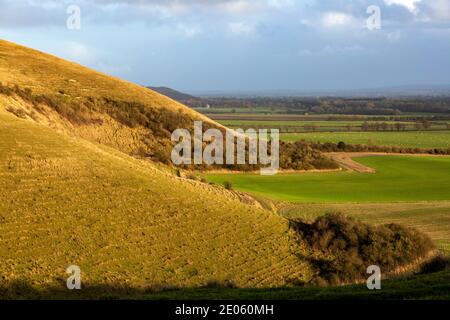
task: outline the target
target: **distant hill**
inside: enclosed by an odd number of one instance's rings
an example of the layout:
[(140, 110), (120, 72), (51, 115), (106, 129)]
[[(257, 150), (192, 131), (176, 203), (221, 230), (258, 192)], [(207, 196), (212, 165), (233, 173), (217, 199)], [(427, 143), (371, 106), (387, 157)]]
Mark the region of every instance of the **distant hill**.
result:
[(434, 85), (409, 85), (351, 89), (321, 90), (305, 90), (301, 89), (253, 91), (206, 91), (197, 93), (198, 96), (204, 99), (244, 99), (267, 98), (279, 99), (282, 98), (309, 98), (313, 97), (320, 98), (334, 97), (341, 98), (378, 98), (382, 97), (395, 98), (434, 97), (450, 97), (450, 84)]
[(180, 102), (194, 100), (202, 100), (199, 98), (182, 92), (166, 87), (152, 87), (150, 86), (146, 88), (148, 88), (172, 99)]

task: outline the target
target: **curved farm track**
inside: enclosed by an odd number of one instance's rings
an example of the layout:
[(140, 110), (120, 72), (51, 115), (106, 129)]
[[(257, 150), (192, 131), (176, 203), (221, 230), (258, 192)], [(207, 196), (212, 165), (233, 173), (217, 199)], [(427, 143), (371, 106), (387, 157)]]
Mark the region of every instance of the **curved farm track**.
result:
[(353, 153), (338, 152), (334, 153), (326, 153), (329, 157), (339, 164), (339, 166), (349, 171), (364, 173), (376, 173), (375, 169), (371, 168), (360, 163), (354, 161), (353, 158), (371, 156), (378, 155), (380, 154), (368, 153)]

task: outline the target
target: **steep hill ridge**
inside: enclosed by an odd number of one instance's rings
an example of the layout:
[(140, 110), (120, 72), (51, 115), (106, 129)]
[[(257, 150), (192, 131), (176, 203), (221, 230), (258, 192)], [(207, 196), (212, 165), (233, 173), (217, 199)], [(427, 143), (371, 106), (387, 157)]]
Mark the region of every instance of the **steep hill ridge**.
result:
[(271, 286), (284, 284), (287, 279), (308, 277), (308, 267), (293, 254), (291, 238), (287, 222), (277, 215), (242, 203), (238, 197), (222, 188), (179, 178), (158, 169), (148, 162), (128, 156), (113, 149), (61, 134), (37, 124), (0, 112), (0, 254), (3, 258), (0, 267), (0, 277), (5, 281), (23, 281), (37, 285), (50, 283), (64, 285), (59, 279), (66, 277), (65, 268), (73, 264), (81, 266), (84, 284), (130, 285), (134, 287), (143, 287), (163, 284), (180, 285), (200, 285), (210, 280), (231, 280), (239, 286)]
[(96, 72), (51, 56), (4, 41), (0, 41), (0, 168), (0, 277), (3, 284), (22, 282), (38, 288), (47, 285), (65, 286), (66, 268), (72, 264), (81, 266), (83, 285), (131, 286), (140, 288), (162, 285), (198, 286), (211, 280), (218, 281), (230, 280), (238, 286), (276, 286), (285, 284), (289, 279), (309, 279), (309, 266), (294, 255), (292, 235), (286, 220), (275, 214), (242, 202), (237, 195), (222, 188), (177, 177), (154, 163), (129, 156), (145, 146), (147, 152), (168, 143), (167, 128), (159, 127), (150, 130), (140, 124), (127, 126), (114, 111), (124, 108), (130, 112), (135, 106), (149, 117), (160, 112), (171, 120), (189, 121), (199, 119), (214, 123), (182, 105), (149, 90)]
[(3, 97), (8, 93), (9, 100), (2, 103), (3, 107), (11, 112), (34, 121), (40, 122), (67, 133), (93, 141), (108, 145), (130, 154), (153, 158), (154, 160), (169, 163), (170, 148), (170, 133), (177, 128), (192, 128), (194, 119), (205, 121), (205, 127), (223, 127), (204, 116), (169, 98), (149, 89), (89, 69), (74, 63), (31, 49), (5, 41), (0, 40), (0, 78)]

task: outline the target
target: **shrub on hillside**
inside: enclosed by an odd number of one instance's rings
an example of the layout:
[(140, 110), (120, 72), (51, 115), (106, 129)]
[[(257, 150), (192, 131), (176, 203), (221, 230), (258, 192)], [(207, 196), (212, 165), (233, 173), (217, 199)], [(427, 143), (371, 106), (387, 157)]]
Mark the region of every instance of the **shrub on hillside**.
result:
[(198, 176), (195, 175), (195, 174), (191, 172), (187, 174), (186, 177), (188, 179), (197, 181), (199, 180)]
[(319, 151), (313, 147), (311, 143), (304, 141), (299, 141), (292, 143), (287, 143), (280, 140), (280, 168), (283, 169), (306, 170), (315, 169), (338, 169), (339, 167), (335, 161), (325, 156)]
[(6, 110), (11, 113), (20, 118), (26, 118), (27, 114), (23, 109), (16, 109), (12, 107), (7, 107), (7, 109)]
[(231, 280), (209, 280), (202, 285), (201, 288), (212, 289), (232, 289), (237, 288), (237, 285)]
[(170, 164), (171, 162), (171, 160), (170, 149), (162, 147), (157, 148), (152, 157), (153, 160), (165, 164)]
[(394, 271), (399, 267), (404, 266), (425, 255), (434, 249), (434, 245), (428, 237), (413, 229), (406, 228), (396, 224), (390, 224), (378, 226), (374, 226), (360, 222), (340, 214), (328, 214), (318, 218), (311, 224), (300, 221), (291, 221), (291, 226), (298, 236), (298, 240), (306, 244), (310, 251), (311, 255), (306, 257), (319, 276), (314, 280), (318, 283), (325, 281), (331, 284), (335, 284), (353, 282), (367, 278), (366, 270), (369, 265), (378, 265), (384, 273)]
[(233, 186), (232, 182), (228, 181), (225, 181), (224, 184), (225, 189), (230, 190), (234, 189), (233, 188)]

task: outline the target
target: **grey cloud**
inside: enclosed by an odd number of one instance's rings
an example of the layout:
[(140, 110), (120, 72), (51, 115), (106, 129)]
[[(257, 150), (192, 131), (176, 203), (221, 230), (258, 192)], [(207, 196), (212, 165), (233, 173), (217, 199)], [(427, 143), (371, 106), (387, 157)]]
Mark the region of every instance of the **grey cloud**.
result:
[(306, 2), (302, 0), (292, 0), (293, 6), (289, 12), (279, 12), (266, 0), (89, 0), (64, 0), (60, 1), (52, 0), (41, 1), (33, 0), (0, 0), (0, 26), (7, 27), (21, 27), (59, 25), (63, 28), (67, 15), (64, 9), (70, 4), (78, 4), (82, 9), (83, 18), (87, 21), (94, 24), (124, 24), (138, 22), (152, 25), (184, 23), (192, 22), (206, 25), (236, 19), (256, 19), (266, 26), (273, 24), (290, 24), (289, 19), (298, 21), (305, 19), (318, 21), (325, 12), (341, 12), (352, 16), (358, 19), (365, 19), (367, 15), (366, 11), (369, 5), (378, 5), (382, 10), (382, 18), (386, 25), (393, 25), (397, 27), (409, 27), (415, 24), (420, 28), (433, 27), (438, 22), (448, 22), (450, 18), (450, 0), (424, 0), (418, 3), (419, 12), (417, 16), (401, 5), (386, 5), (385, 0), (318, 0)]

